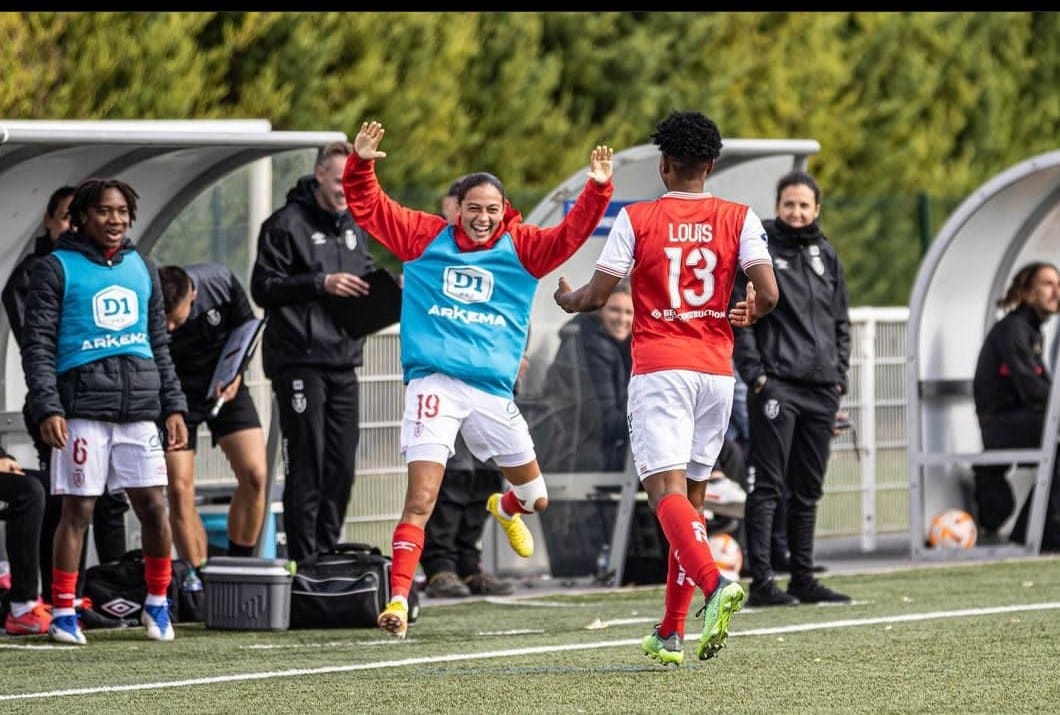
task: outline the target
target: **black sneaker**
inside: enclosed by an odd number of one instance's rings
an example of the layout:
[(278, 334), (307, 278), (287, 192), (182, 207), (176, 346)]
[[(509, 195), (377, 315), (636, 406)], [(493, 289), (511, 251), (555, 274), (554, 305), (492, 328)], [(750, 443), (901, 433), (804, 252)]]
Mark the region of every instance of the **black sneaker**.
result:
[(771, 579), (763, 583), (756, 585), (752, 583), (747, 601), (747, 606), (754, 607), (787, 606), (800, 604), (799, 599), (779, 589), (773, 580)]
[(788, 593), (803, 603), (848, 603), (852, 601), (851, 597), (828, 588), (814, 579), (807, 582), (798, 584), (789, 582)]
[[(791, 567), (790, 558), (786, 556), (774, 558), (771, 564), (771, 567), (774, 573), (791, 573)], [(814, 564), (812, 567), (812, 573), (824, 573), (828, 571), (827, 565), (819, 564)]]

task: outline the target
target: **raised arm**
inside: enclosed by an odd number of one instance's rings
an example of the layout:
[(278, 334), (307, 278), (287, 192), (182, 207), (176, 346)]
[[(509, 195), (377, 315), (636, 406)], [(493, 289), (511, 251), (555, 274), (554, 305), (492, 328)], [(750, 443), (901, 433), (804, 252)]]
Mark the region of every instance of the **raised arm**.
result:
[(378, 121), (363, 123), (353, 143), (354, 151), (348, 158), (342, 181), (349, 209), (356, 222), (403, 262), (417, 258), (424, 249), (448, 224), (443, 216), (409, 209), (392, 199), (382, 190), (375, 173), (375, 160), (386, 157), (386, 152), (377, 149), (386, 131)]

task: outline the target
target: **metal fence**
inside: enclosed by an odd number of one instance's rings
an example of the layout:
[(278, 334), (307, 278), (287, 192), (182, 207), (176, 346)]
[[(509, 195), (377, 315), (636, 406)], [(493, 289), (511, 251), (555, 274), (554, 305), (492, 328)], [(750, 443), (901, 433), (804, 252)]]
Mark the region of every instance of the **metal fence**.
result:
[[(819, 508), (817, 531), (819, 536), (861, 536), (864, 551), (874, 550), (877, 534), (909, 530), (908, 477), (906, 473), (905, 333), (908, 310), (903, 307), (886, 308), (862, 307), (851, 309), (852, 331), (852, 358), (848, 392), (840, 406), (850, 413), (854, 427), (835, 439), (825, 484), (825, 493)], [(395, 326), (367, 338), (361, 370), (361, 429), (356, 481), (347, 514), (344, 539), (376, 544), (388, 551), (393, 526), (400, 514), (405, 492), (405, 466), (399, 451), (400, 429), (404, 390), (401, 374), (398, 330)], [(219, 449), (200, 449), (197, 455), (198, 485), (208, 487), (234, 486), (234, 478)], [(271, 423), (272, 392), (257, 358), (246, 376), (267, 431)], [(278, 479), (282, 484), (282, 464), (274, 458)], [(205, 427), (199, 445), (211, 444)]]

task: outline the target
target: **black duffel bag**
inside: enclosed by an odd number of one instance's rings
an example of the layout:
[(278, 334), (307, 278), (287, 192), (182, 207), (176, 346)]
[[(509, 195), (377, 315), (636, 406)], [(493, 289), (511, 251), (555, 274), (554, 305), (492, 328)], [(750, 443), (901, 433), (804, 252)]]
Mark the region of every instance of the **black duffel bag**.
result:
[[(90, 599), (92, 610), (110, 618), (117, 618), (138, 623), (147, 593), (147, 588), (144, 576), (144, 557), (141, 549), (134, 549), (125, 553), (119, 561), (94, 565), (85, 571), (83, 595)], [(172, 565), (172, 578), (166, 594), (170, 602), (171, 619), (175, 622), (202, 622), (205, 605), (203, 591), (189, 592), (179, 588), (189, 568), (185, 562), (174, 559)]]
[[(390, 600), (390, 581), (391, 559), (381, 553), (380, 548), (361, 543), (340, 543), (331, 551), (317, 554), (299, 562), (291, 584), (290, 617), (290, 628), (358, 628), (377, 627), (377, 618)], [(419, 614), (418, 595), (414, 587), (409, 598), (409, 623), (415, 622)]]

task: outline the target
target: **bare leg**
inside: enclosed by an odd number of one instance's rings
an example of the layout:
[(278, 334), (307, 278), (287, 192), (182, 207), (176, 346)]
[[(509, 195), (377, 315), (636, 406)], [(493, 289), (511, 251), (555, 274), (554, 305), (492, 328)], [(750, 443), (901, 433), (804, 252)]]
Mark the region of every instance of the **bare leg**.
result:
[[(195, 504), (194, 468), (195, 464), (195, 452), (188, 450), (166, 452), (165, 457), (168, 471), (169, 527), (178, 556), (194, 566), (198, 566), (207, 556), (207, 541), (205, 529)], [(145, 537), (147, 529), (143, 527)]]
[(237, 486), (232, 498), (228, 518), (228, 537), (234, 543), (243, 546), (253, 546), (257, 543), (262, 526), (266, 501), (267, 458), (264, 434), (262, 428), (251, 428), (226, 435), (218, 439), (218, 445), (226, 456), (237, 480)]

